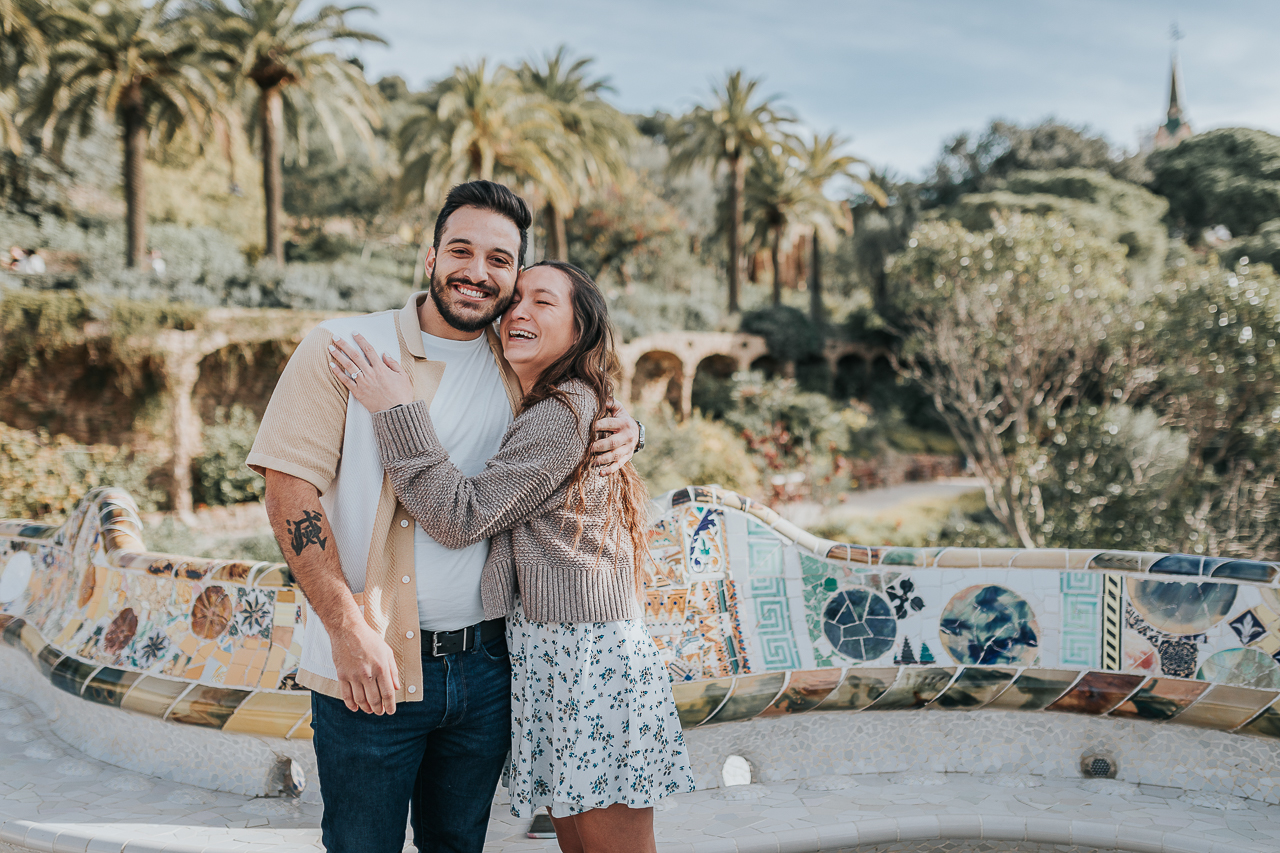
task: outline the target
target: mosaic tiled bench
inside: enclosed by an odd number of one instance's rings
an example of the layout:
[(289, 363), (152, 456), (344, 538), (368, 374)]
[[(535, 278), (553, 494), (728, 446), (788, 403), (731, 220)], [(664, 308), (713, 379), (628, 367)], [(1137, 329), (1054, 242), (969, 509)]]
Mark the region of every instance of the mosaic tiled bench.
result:
[[(1179, 731), (1236, 756), (1245, 776), (1267, 774), (1280, 756), (1280, 564), (1108, 550), (924, 549), (855, 546), (819, 539), (744, 496), (710, 487), (689, 487), (664, 496), (650, 535), (652, 551), (644, 595), (645, 617), (666, 660), (703, 788), (718, 784), (716, 761), (727, 751), (749, 752), (749, 733), (796, 737), (802, 722), (823, 720), (826, 731), (880, 736), (902, 726), (903, 716), (822, 712), (982, 710), (979, 715), (909, 715), (915, 735), (963, 726), (1023, 732), (1021, 746), (1060, 732), (1075, 732), (1081, 743), (1102, 740), (1126, 722), (1180, 750)], [(302, 630), (300, 595), (285, 566), (147, 553), (131, 499), (117, 489), (93, 492), (61, 527), (0, 521), (0, 623), (5, 641), (32, 676), (60, 691), (69, 718), (82, 714), (100, 727), (118, 719), (150, 716), (150, 735), (195, 739), (216, 732), (227, 745), (250, 739), (267, 751), (304, 761), (309, 747), (309, 694), (294, 684)], [(752, 762), (762, 777), (830, 772), (827, 760), (787, 761), (760, 745)], [(1264, 785), (1263, 799), (1280, 797), (1279, 781)], [(809, 741), (814, 749), (835, 749), (826, 735)], [(76, 744), (88, 752), (93, 732), (83, 731)], [(839, 759), (847, 769), (867, 766), (856, 757)], [(202, 777), (197, 783), (232, 790), (226, 783)], [(96, 756), (128, 766), (130, 755)]]

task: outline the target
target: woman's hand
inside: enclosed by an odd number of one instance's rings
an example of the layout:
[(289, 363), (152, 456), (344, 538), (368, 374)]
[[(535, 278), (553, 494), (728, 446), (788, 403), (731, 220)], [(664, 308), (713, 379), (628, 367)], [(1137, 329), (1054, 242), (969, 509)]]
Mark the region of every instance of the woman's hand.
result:
[(346, 341), (335, 337), (329, 347), (331, 369), (356, 399), (370, 412), (382, 411), (413, 401), (413, 388), (410, 378), (397, 361), (385, 354), (379, 358), (374, 348), (358, 333), (353, 336), (359, 346), (358, 350)]

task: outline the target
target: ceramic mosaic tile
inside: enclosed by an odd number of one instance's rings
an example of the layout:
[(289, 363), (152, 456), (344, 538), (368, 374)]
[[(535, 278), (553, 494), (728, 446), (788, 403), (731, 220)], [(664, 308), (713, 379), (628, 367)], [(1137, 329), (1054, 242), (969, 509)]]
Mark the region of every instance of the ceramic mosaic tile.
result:
[(836, 669), (791, 672), (785, 687), (768, 707), (761, 712), (759, 716), (773, 716), (791, 713), (798, 713), (815, 708), (833, 692), (841, 682), (842, 670)]
[(896, 668), (855, 668), (847, 670), (844, 677), (830, 694), (815, 707), (819, 710), (862, 710), (870, 706), (887, 692), (897, 679), (900, 670)]
[(1154, 720), (1166, 720), (1175, 717), (1197, 700), (1211, 685), (1200, 682), (1168, 678), (1155, 678), (1150, 680), (1109, 714), (1115, 717)]
[[(768, 507), (714, 487), (690, 487), (663, 498), (649, 534), (652, 558), (642, 570), (644, 616), (670, 674), (684, 723), (696, 725), (833, 710), (1053, 710), (1280, 737), (1280, 564), (1132, 551), (880, 547), (829, 542), (802, 530)], [(303, 632), (302, 601), (286, 566), (146, 553), (133, 505), (120, 491), (97, 490), (60, 527), (0, 521), (0, 624), (5, 642), (23, 650), (52, 685), (81, 700), (166, 718), (172, 722), (280, 738), (310, 736), (308, 693), (294, 688)]]
[(1030, 669), (1024, 671), (1014, 679), (1013, 683), (988, 704), (988, 708), (1003, 708), (1013, 710), (1040, 710), (1050, 705), (1069, 690), (1081, 674), (1074, 670), (1058, 670)]
[(721, 706), (706, 722), (711, 723), (729, 722), (754, 718), (771, 705), (780, 692), (786, 680), (785, 673), (771, 673), (759, 675), (738, 677), (729, 696)]
[(1065, 694), (1049, 706), (1047, 710), (1089, 714), (1104, 714), (1116, 707), (1142, 683), (1143, 677), (1134, 675), (1097, 672), (1092, 672), (1085, 675)]
[(1061, 642), (1060, 664), (1090, 669), (1099, 667), (1101, 640), (1100, 636), (1102, 577), (1098, 572), (1064, 572), (1060, 574), (1060, 585), (1062, 605)]
[(935, 699), (931, 707), (960, 710), (975, 710), (985, 705), (1001, 693), (1012, 681), (1017, 672), (1013, 669), (1008, 669), (977, 667), (965, 667), (945, 691)]

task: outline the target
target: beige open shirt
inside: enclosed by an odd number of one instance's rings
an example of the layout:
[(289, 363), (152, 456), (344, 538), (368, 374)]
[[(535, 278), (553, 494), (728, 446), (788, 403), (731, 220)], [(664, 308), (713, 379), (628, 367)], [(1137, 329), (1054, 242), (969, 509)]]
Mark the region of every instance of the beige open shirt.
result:
[[(305, 480), (324, 494), (337, 474), (343, 446), (349, 393), (330, 370), (328, 348), (334, 335), (327, 329), (319, 326), (308, 334), (290, 359), (274, 391), (247, 460), (249, 467), (261, 474), (268, 468)], [(393, 651), (402, 684), (395, 697), (397, 702), (422, 700), (422, 676), (414, 548), (414, 523), (394, 492), (389, 478), (380, 469), (369, 474), (381, 478), (362, 599), (366, 621), (382, 635)], [(401, 363), (412, 378), (415, 398), (431, 402), (447, 364), (425, 358), (417, 309), (430, 294), (423, 290), (412, 294), (404, 307), (395, 313)], [(499, 368), (514, 413), (521, 398), (519, 382), (502, 355), (499, 338), (491, 328), (485, 331)], [(297, 683), (334, 698), (342, 698), (339, 682), (299, 667)]]

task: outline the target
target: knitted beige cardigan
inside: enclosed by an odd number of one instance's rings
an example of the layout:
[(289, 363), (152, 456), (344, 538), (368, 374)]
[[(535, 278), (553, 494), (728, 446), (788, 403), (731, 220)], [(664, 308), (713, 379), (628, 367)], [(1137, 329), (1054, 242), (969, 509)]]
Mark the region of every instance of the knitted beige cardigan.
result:
[(504, 616), (514, 610), (517, 587), (527, 618), (534, 622), (578, 623), (626, 620), (641, 616), (635, 592), (635, 558), (628, 534), (617, 524), (608, 525), (607, 480), (592, 473), (587, 477), (586, 509), (581, 518), (566, 506), (570, 478), (586, 452), (597, 406), (591, 388), (577, 379), (560, 386), (573, 407), (556, 398), (544, 399), (520, 413), (508, 428), (499, 451), (480, 474), (467, 478), (451, 463), (432, 426), (427, 404), (419, 401), (372, 415), (382, 463), (403, 506), (431, 537), (448, 548), (461, 548), (492, 537), (490, 552), (481, 577), (481, 595), (486, 619)]

